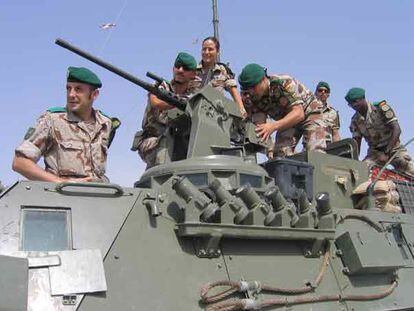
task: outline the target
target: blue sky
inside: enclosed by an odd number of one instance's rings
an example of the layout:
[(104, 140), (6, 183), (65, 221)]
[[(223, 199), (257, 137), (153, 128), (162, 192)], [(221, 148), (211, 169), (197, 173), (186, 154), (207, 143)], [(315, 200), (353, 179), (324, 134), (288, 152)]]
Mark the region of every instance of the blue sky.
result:
[[(130, 187), (143, 171), (144, 166), (137, 155), (129, 150), (134, 132), (139, 129), (147, 97), (143, 90), (107, 71), (54, 44), (55, 38), (60, 37), (93, 54), (97, 55), (131, 73), (144, 78), (148, 70), (167, 78), (171, 77), (172, 63), (178, 51), (187, 51), (200, 59), (200, 43), (203, 38), (212, 34), (212, 20), (211, 0), (103, 1), (2, 0), (0, 4), (1, 70), (0, 76), (2, 117), (0, 124), (0, 180), (7, 185), (22, 177), (10, 170), (14, 149), (21, 141), (28, 127), (34, 125), (36, 118), (51, 106), (65, 106), (65, 76), (67, 66), (87, 66), (98, 74), (104, 85), (95, 106), (110, 115), (119, 117), (123, 123), (110, 150), (107, 173), (112, 181)], [(366, 89), (368, 100), (387, 99), (397, 114), (402, 130), (402, 142), (412, 138), (414, 105), (411, 92), (414, 82), (413, 1), (406, 0), (348, 1), (240, 1), (219, 0), (220, 39), (222, 46), (222, 61), (228, 62), (237, 75), (246, 63), (255, 62), (265, 65), (270, 73), (287, 73), (297, 78), (312, 90), (319, 80), (329, 81), (332, 91), (331, 102), (340, 112), (342, 137), (351, 136), (348, 129), (352, 113), (342, 97), (350, 87), (359, 86)], [(117, 25), (111, 33), (99, 29), (99, 25), (116, 21)], [(413, 155), (413, 145), (408, 148)]]

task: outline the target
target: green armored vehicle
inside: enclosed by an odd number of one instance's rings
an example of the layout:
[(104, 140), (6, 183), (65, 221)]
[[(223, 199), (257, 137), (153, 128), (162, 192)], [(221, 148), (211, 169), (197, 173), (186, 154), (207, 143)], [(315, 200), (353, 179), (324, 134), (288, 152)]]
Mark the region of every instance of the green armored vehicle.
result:
[(368, 180), (368, 171), (365, 165), (355, 159), (355, 145), (349, 140), (332, 145), (326, 154), (312, 152), (300, 154), (290, 159), (276, 159), (258, 166), (255, 155), (266, 147), (256, 137), (252, 123), (243, 122), (235, 104), (207, 85), (182, 106), (169, 111), (170, 127), (167, 134), (168, 162), (146, 171), (133, 188), (124, 188), (114, 184), (57, 184), (25, 181), (14, 184), (0, 195), (0, 310), (173, 310), (409, 310), (414, 308), (414, 220), (410, 183), (399, 185), (403, 214), (387, 213), (374, 208), (367, 210), (355, 210), (351, 194), (358, 185)]

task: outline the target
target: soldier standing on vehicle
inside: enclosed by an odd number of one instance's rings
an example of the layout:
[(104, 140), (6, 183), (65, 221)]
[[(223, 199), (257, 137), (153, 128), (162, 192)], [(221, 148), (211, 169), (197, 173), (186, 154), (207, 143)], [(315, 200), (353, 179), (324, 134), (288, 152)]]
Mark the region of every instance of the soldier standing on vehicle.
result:
[(197, 74), (195, 78), (195, 84), (197, 88), (201, 87), (207, 84), (209, 84), (219, 91), (224, 92), (224, 90), (228, 91), (238, 106), (241, 114), (243, 118), (247, 117), (247, 113), (244, 107), (243, 102), (237, 88), (237, 84), (234, 73), (231, 70), (228, 65), (216, 61), (220, 52), (220, 44), (216, 37), (208, 37), (203, 40), (202, 47), (202, 60), (197, 67)]
[(327, 101), (330, 95), (330, 87), (328, 83), (324, 81), (320, 81), (317, 86), (315, 91), (315, 95), (317, 99), (321, 101), (323, 105), (323, 112), (324, 118), (327, 128), (327, 133), (328, 135), (327, 140), (327, 144), (330, 143), (335, 142), (340, 140), (339, 127), (340, 129), (340, 123), (338, 111), (335, 110)]
[(369, 148), (364, 161), (370, 166), (374, 164), (383, 165), (395, 154), (398, 153), (391, 163), (397, 170), (414, 176), (414, 164), (411, 157), (406, 150), (400, 143), (400, 138), (401, 130), (395, 113), (385, 100), (372, 103), (368, 102), (365, 97), (365, 90), (361, 88), (351, 88), (345, 96), (348, 105), (356, 112), (352, 118), (350, 128), (353, 137), (356, 141), (358, 145), (358, 150), (360, 150), (361, 142), (362, 138), (365, 138)]
[[(68, 67), (66, 87), (67, 97), (66, 107), (57, 107), (51, 108), (38, 119), (35, 127), (29, 128), (24, 138), (23, 143), (16, 148), (12, 169), (31, 180), (58, 182), (72, 181), (70, 182), (109, 181), (105, 175), (107, 155), (107, 150), (114, 136), (116, 128), (121, 124), (117, 118), (111, 119), (92, 107), (99, 94), (99, 89), (102, 85), (100, 80), (90, 69), (79, 67)], [(46, 168), (42, 168), (36, 164), (43, 155)]]
[[(144, 115), (142, 123), (142, 131), (137, 132), (134, 139), (133, 145), (131, 149), (138, 152), (143, 161), (147, 164), (147, 169), (156, 165), (163, 164), (166, 160), (168, 151), (163, 142), (165, 132), (168, 124), (167, 111), (175, 107), (153, 95), (149, 94), (147, 106)], [(187, 53), (182, 52), (177, 55), (173, 69), (173, 80), (169, 83), (164, 81), (158, 87), (176, 94), (183, 98), (188, 98), (194, 91), (194, 86), (190, 83), (194, 80), (196, 73), (197, 63), (194, 57)]]
[(274, 157), (285, 157), (293, 154), (299, 140), (303, 135), (303, 145), (306, 150), (313, 150), (321, 152), (325, 152), (326, 146), (326, 131), (322, 113), (323, 107), (321, 102), (315, 98), (314, 94), (301, 83), (297, 80), (287, 75), (267, 75), (265, 70), (262, 66), (253, 63), (244, 67), (239, 77), (239, 82), (242, 88), (242, 98), (253, 121), (256, 114), (264, 114), (268, 117), (272, 118), (275, 122), (257, 122), (256, 131), (259, 136), (265, 141), (270, 138), (272, 133), (277, 131), (274, 150)]

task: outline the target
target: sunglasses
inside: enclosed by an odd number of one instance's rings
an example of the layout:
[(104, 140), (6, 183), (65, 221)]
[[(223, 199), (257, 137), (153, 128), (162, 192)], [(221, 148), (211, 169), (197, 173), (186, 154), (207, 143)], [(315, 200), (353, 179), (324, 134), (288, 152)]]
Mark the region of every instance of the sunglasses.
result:
[(325, 89), (318, 89), (317, 91), (318, 93), (322, 93), (329, 94), (330, 93), (329, 90)]

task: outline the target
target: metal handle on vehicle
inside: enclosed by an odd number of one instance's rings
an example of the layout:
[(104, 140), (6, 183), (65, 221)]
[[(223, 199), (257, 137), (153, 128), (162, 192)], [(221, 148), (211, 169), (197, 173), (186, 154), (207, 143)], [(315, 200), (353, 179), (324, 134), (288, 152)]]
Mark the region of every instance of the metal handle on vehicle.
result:
[[(121, 196), (125, 193), (122, 187), (116, 184), (100, 183), (93, 183), (87, 182), (83, 183), (77, 182), (63, 182), (56, 185), (55, 190), (60, 193), (66, 195), (83, 195), (87, 196), (108, 197), (116, 197)], [(111, 189), (116, 191), (114, 193), (92, 192), (73, 190), (63, 189), (67, 187), (93, 188), (106, 189)]]

